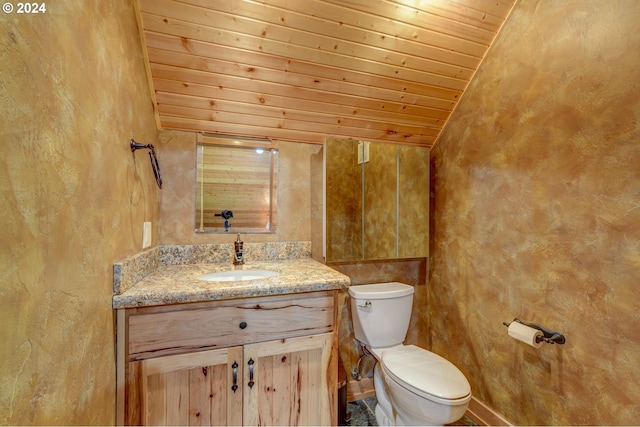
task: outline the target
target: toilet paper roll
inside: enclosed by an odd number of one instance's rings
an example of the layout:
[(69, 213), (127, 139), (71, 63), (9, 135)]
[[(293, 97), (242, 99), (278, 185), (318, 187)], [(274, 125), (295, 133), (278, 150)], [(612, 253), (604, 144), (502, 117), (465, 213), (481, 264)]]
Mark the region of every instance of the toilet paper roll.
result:
[(542, 346), (542, 342), (536, 342), (536, 336), (543, 336), (542, 331), (535, 329), (515, 321), (509, 324), (508, 331), (509, 336), (527, 344), (533, 347), (538, 348)]

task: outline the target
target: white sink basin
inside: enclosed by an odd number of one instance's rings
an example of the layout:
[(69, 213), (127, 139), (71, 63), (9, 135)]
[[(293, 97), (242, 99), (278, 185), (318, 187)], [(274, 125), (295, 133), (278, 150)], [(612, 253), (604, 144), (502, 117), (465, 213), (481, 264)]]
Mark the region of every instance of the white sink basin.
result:
[(235, 270), (231, 271), (226, 271), (208, 274), (198, 277), (199, 280), (208, 281), (244, 281), (269, 278), (277, 276), (279, 273), (274, 271), (262, 270)]

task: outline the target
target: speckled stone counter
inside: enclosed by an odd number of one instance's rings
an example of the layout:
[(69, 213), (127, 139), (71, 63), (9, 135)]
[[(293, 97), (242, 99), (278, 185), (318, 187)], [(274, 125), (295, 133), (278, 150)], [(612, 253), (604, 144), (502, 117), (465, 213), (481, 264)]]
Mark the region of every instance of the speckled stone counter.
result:
[[(114, 265), (114, 285), (113, 308), (127, 308), (169, 304), (196, 302), (327, 290), (340, 289), (350, 284), (349, 277), (306, 256), (306, 251), (297, 251), (289, 258), (278, 250), (276, 260), (271, 256), (262, 256), (263, 259), (254, 261), (248, 260), (244, 265), (237, 267), (246, 270), (271, 270), (280, 273), (275, 277), (245, 281), (217, 282), (202, 281), (197, 277), (210, 273), (233, 270), (235, 266), (229, 261), (221, 262), (203, 262), (202, 257), (182, 258), (174, 254), (185, 254), (202, 253), (202, 248), (179, 250), (172, 246), (170, 251), (165, 247), (137, 255)], [(163, 260), (160, 253), (169, 252), (175, 256)]]

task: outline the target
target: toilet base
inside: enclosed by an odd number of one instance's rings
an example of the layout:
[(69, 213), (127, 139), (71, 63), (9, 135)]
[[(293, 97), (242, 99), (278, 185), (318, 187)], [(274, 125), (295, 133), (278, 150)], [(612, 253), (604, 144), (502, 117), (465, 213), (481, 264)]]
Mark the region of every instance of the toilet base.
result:
[[(378, 425), (387, 426), (426, 425), (443, 425), (455, 421), (464, 415), (468, 402), (466, 402), (461, 405), (450, 406), (442, 405), (429, 401), (420, 401), (420, 409), (416, 413), (415, 408), (406, 407), (406, 402), (413, 401), (415, 396), (401, 387), (399, 389), (403, 393), (408, 393), (400, 398), (407, 400), (403, 403), (397, 402), (404, 412), (405, 410), (404, 419), (399, 415), (392, 403), (389, 386), (387, 382), (384, 378), (385, 374), (379, 362), (377, 362), (374, 368), (374, 386), (377, 402), (375, 413)], [(413, 418), (409, 413), (414, 413), (419, 418)], [(392, 381), (389, 377), (387, 380)]]
[(443, 425), (454, 422), (463, 416), (467, 408), (470, 397), (449, 405), (438, 403), (428, 399), (418, 398), (414, 394), (395, 382), (392, 378), (383, 373), (386, 389), (389, 390), (388, 396), (395, 413), (395, 421), (396, 425)]
[(376, 420), (380, 426), (394, 426), (395, 423), (392, 406), (387, 396), (386, 389), (379, 371), (380, 367), (379, 363), (376, 362), (374, 369), (374, 387), (377, 403), (375, 409)]
[(381, 406), (382, 405), (377, 404), (375, 408), (375, 413), (377, 424), (377, 425), (382, 426), (393, 426), (395, 425), (392, 421), (390, 417), (385, 413)]
[[(380, 382), (380, 378), (378, 375), (378, 383), (373, 382), (376, 389), (376, 398), (378, 402), (375, 408), (375, 414), (378, 426), (405, 426), (401, 419), (396, 416), (387, 396), (384, 384)], [(377, 393), (379, 389), (381, 393)]]

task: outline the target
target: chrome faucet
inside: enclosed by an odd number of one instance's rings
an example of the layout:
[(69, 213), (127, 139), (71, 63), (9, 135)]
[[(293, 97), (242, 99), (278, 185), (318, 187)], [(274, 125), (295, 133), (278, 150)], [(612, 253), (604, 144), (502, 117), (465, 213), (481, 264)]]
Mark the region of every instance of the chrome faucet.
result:
[(234, 257), (233, 264), (236, 265), (240, 265), (244, 264), (243, 253), (243, 242), (240, 238), (240, 233), (237, 233), (237, 239), (234, 243)]

